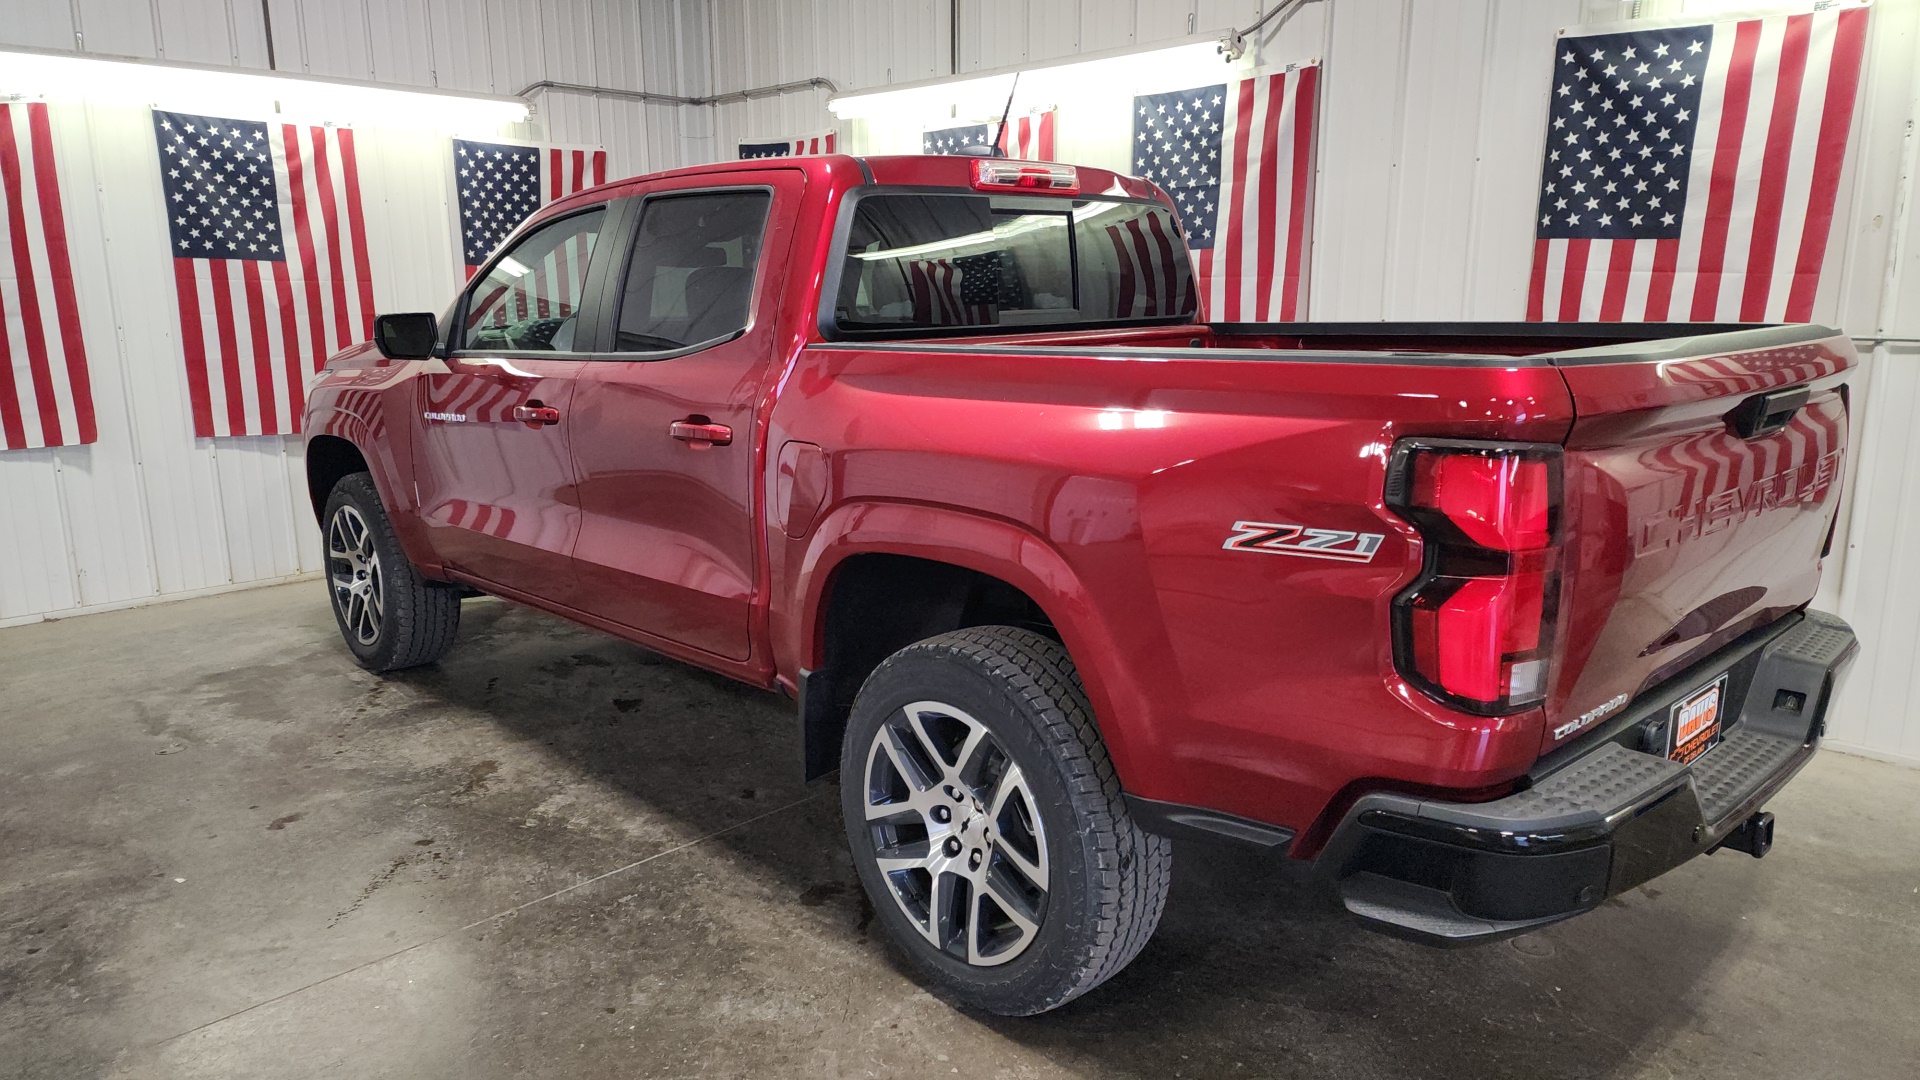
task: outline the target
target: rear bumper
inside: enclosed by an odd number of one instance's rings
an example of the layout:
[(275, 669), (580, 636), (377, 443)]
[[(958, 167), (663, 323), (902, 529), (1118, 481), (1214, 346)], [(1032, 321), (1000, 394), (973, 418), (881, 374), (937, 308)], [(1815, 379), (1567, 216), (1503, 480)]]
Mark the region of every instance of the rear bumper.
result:
[[(1506, 937), (1582, 913), (1722, 843), (1802, 767), (1815, 749), (1838, 682), (1859, 648), (1850, 626), (1834, 616), (1806, 610), (1723, 650), (1647, 694), (1570, 756), (1554, 755), (1528, 776), (1528, 789), (1489, 803), (1451, 803), (1392, 793), (1364, 795), (1343, 818), (1318, 861), (1332, 874), (1345, 906), (1374, 929), (1439, 945), (1461, 945)], [(1675, 702), (1724, 673), (1729, 677), (1722, 715), (1729, 718), (1721, 743), (1689, 764), (1674, 763), (1661, 749), (1644, 751)]]

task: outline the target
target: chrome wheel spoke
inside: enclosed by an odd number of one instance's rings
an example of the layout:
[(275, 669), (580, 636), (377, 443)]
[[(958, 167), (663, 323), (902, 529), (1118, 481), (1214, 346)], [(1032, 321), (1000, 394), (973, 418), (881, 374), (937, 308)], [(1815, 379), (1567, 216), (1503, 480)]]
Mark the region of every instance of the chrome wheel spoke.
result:
[(949, 951), (957, 932), (965, 932), (966, 919), (958, 920), (962, 925), (956, 926), (955, 907), (967, 883), (958, 875), (951, 873), (935, 873), (933, 877), (933, 886), (930, 897), (928, 926), (930, 939), (937, 948)]
[(973, 965), (992, 966), (1013, 960), (1032, 943), (1043, 920), (1050, 881), (1044, 834), (1030, 785), (989, 727), (963, 711), (938, 701), (911, 702), (879, 726), (868, 748), (863, 811), (873, 861), (895, 903), (933, 947)]
[(1012, 924), (1012, 929), (1019, 932), (1013, 947), (1022, 946), (1038, 929), (1039, 912), (1015, 889), (1009, 888), (1005, 882), (994, 874), (982, 876), (981, 900), (990, 899)]
[(1038, 860), (1031, 859), (1015, 845), (1007, 843), (1003, 840), (996, 845), (996, 851), (1035, 887), (1044, 889), (1047, 881), (1047, 872), (1044, 849), (1042, 849)]
[(929, 845), (923, 842), (898, 844), (879, 849), (876, 853), (876, 862), (882, 872), (890, 874), (904, 871), (927, 868), (932, 859)]
[(886, 755), (892, 766), (915, 796), (933, 789), (937, 779), (928, 774), (918, 759), (901, 740), (898, 732), (889, 725), (883, 725), (878, 749)]
[(358, 644), (369, 647), (378, 641), (384, 616), (384, 581), (372, 532), (365, 518), (351, 505), (341, 505), (329, 520), (326, 535), (329, 583), (343, 627)]
[(929, 702), (920, 702), (906, 706), (904, 711), (908, 721), (908, 725), (925, 757), (932, 762), (943, 778), (951, 775), (954, 769), (941, 751), (941, 743), (927, 727), (926, 722), (928, 715), (947, 715), (944, 707)]

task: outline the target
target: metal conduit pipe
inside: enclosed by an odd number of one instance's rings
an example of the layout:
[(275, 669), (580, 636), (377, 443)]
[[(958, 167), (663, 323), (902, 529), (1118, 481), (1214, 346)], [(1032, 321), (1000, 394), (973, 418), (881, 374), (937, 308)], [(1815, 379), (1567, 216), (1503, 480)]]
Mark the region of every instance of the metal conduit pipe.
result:
[(1278, 19), (1283, 22), (1310, 0), (1283, 0), (1283, 2), (1270, 9), (1246, 29), (1230, 31), (1220, 42), (1220, 52), (1230, 60), (1238, 59), (1245, 52), (1248, 45), (1247, 39), (1256, 34), (1271, 21)]
[(691, 96), (596, 86), (551, 80), (539, 80), (521, 89), (514, 96), (527, 99), (536, 92), (553, 91), (638, 101), (647, 103), (695, 106), (711, 106), (741, 102), (822, 88), (830, 93), (838, 93), (839, 89), (833, 81), (824, 77), (813, 78), (707, 96)]

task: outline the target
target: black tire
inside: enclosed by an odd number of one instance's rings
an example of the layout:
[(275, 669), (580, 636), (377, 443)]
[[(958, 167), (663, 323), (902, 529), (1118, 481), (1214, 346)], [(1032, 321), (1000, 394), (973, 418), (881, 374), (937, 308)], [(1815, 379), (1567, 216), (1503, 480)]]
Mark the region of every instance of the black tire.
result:
[[(1143, 832), (1130, 817), (1074, 664), (1061, 644), (1028, 630), (995, 625), (961, 630), (922, 641), (893, 654), (870, 675), (856, 697), (842, 752), (841, 781), (843, 812), (854, 863), (880, 922), (932, 985), (964, 1005), (1003, 1015), (1032, 1015), (1056, 1008), (1113, 977), (1140, 952), (1158, 924), (1171, 879), (1171, 842)], [(949, 929), (975, 945), (943, 939), (934, 910), (941, 880), (949, 881)], [(1039, 864), (1046, 880), (1036, 902), (1031, 879), (1011, 857), (1021, 850), (1024, 864)], [(1012, 959), (992, 960), (978, 943), (995, 935), (1023, 944), (994, 946)], [(964, 772), (972, 745), (994, 792)], [(924, 850), (929, 868), (950, 852), (947, 872), (902, 866)], [(1002, 797), (1012, 766), (1017, 766), (1024, 788)], [(903, 766), (900, 740), (910, 733), (921, 739)], [(1040, 826), (1021, 835), (1022, 813), (1036, 814)], [(983, 931), (973, 929), (978, 894), (994, 901), (976, 918)], [(994, 742), (1010, 764), (992, 768)], [(997, 812), (981, 799), (1000, 798), (1009, 809)], [(969, 742), (967, 733), (979, 727), (992, 736)], [(905, 774), (917, 769), (929, 786), (922, 788)], [(951, 797), (966, 808), (952, 811), (939, 799)], [(965, 784), (973, 800), (950, 790)], [(1010, 914), (1025, 903), (1025, 922)], [(949, 733), (926, 741), (936, 727)]]
[(322, 519), (324, 578), (337, 626), (356, 661), (367, 670), (383, 673), (436, 662), (448, 651), (456, 637), (460, 615), (460, 592), (457, 587), (424, 579), (406, 557), (369, 473), (355, 472), (340, 479), (330, 493)]

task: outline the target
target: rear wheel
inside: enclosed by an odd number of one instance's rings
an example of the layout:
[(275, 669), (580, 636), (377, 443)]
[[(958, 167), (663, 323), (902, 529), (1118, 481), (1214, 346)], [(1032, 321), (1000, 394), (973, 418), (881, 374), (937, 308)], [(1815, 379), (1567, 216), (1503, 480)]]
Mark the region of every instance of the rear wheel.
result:
[(1055, 1008), (1110, 978), (1135, 957), (1157, 925), (1170, 879), (1170, 842), (1142, 832), (1130, 818), (1072, 661), (1058, 642), (1014, 627), (980, 627), (947, 634), (904, 648), (879, 666), (857, 696), (842, 754), (843, 811), (854, 861), (880, 921), (930, 981), (967, 1005), (1006, 1015), (1027, 1015)]
[(435, 662), (451, 647), (458, 629), (461, 596), (455, 587), (425, 580), (407, 559), (368, 472), (345, 475), (334, 487), (325, 506), (323, 525), (327, 586), (337, 624), (355, 660), (370, 671), (385, 672)]

